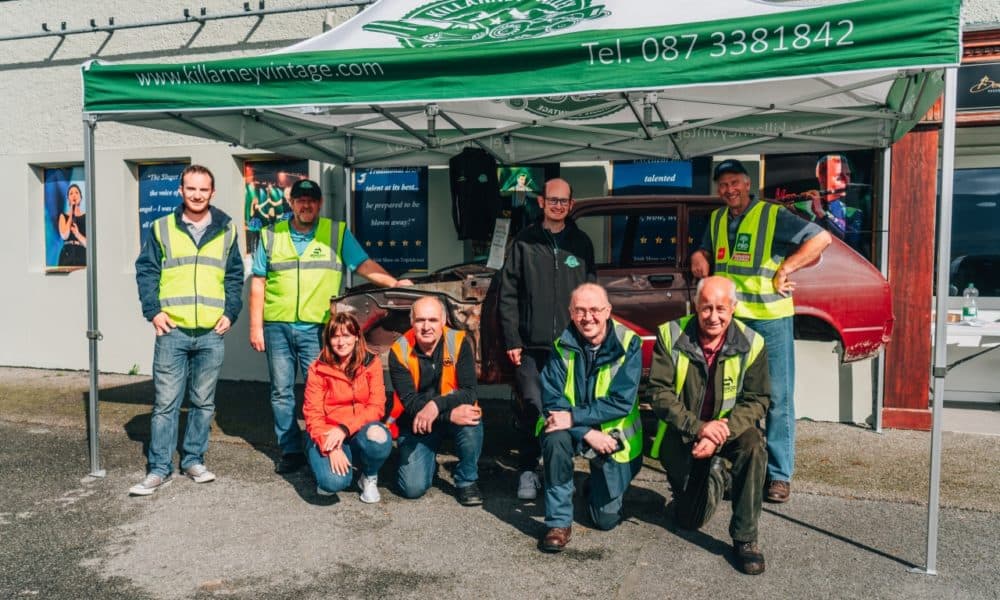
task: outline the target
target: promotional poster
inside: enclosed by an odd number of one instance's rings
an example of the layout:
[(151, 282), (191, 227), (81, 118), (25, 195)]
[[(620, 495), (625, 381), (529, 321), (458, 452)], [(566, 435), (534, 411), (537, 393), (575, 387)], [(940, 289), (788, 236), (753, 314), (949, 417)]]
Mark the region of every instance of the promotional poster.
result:
[(504, 199), (502, 216), (511, 219), (511, 234), (515, 234), (526, 226), (541, 218), (542, 210), (538, 203), (538, 197), (544, 194), (545, 181), (559, 176), (559, 164), (536, 164), (534, 165), (506, 165), (498, 167), (498, 179), (500, 187), (500, 196)]
[(244, 220), (246, 228), (246, 253), (252, 254), (257, 246), (261, 230), (276, 221), (291, 218), (289, 193), (295, 181), (308, 178), (308, 160), (276, 160), (244, 161)]
[(85, 218), (87, 204), (84, 195), (84, 175), (82, 166), (44, 169), (44, 204), (46, 253), (45, 258), (46, 271), (68, 271), (86, 266), (86, 246), (87, 242)]
[(397, 276), (408, 271), (427, 269), (428, 203), (427, 185), (428, 173), (426, 166), (382, 169), (357, 169), (354, 174), (353, 186), (355, 213), (353, 233), (367, 254), (393, 275)]
[(138, 204), (140, 231), (140, 240), (144, 237), (151, 224), (159, 217), (172, 213), (182, 202), (180, 191), (180, 176), (188, 163), (164, 163), (162, 164), (146, 164), (138, 166), (138, 179), (139, 191)]
[(833, 153), (818, 153), (766, 156), (764, 160), (764, 197), (781, 203), (804, 219), (817, 223), (870, 260), (872, 259), (873, 170), (874, 164), (874, 152), (870, 150)]

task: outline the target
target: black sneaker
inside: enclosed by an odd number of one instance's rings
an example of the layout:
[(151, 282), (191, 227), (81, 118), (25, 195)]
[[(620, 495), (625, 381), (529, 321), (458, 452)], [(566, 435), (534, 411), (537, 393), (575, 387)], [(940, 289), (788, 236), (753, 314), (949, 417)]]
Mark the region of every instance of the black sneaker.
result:
[(483, 504), (483, 499), (480, 491), (476, 483), (472, 483), (471, 485), (457, 489), (456, 496), (459, 503), (464, 506), (477, 506)]
[(275, 467), (275, 472), (279, 474), (287, 474), (292, 473), (298, 470), (306, 464), (306, 459), (304, 453), (289, 453), (281, 456)]
[(734, 540), (733, 545), (735, 557), (738, 565), (741, 571), (749, 575), (756, 575), (765, 572), (765, 559), (756, 542), (757, 541), (741, 542)]

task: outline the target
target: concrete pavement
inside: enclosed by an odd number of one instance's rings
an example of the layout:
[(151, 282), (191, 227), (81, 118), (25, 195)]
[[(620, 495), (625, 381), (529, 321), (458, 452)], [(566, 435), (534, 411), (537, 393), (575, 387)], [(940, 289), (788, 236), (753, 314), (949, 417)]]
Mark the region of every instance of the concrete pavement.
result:
[(611, 533), (588, 528), (581, 503), (570, 548), (559, 556), (538, 553), (535, 539), (543, 531), (541, 502), (522, 503), (513, 498), (516, 475), (506, 454), (504, 398), (485, 398), (488, 441), (480, 472), (486, 501), (482, 508), (461, 508), (451, 495), (450, 456), (442, 456), (439, 480), (425, 498), (411, 502), (392, 494), (393, 462), (382, 468), (382, 504), (366, 506), (352, 491), (332, 500), (315, 495), (313, 479), (306, 471), (284, 478), (273, 473), (269, 413), (259, 385), (223, 382), (208, 463), (220, 479), (202, 486), (180, 477), (150, 498), (131, 498), (125, 491), (144, 474), (143, 444), (148, 431), (148, 379), (123, 376), (102, 377), (101, 455), (107, 478), (88, 478), (84, 412), (85, 374), (0, 368), (0, 598), (369, 598), (374, 597), (591, 598), (682, 598), (735, 593), (744, 598), (998, 598), (997, 461), (1000, 437), (947, 434), (937, 577), (909, 571), (924, 562), (926, 515), (926, 467), (918, 462), (928, 434), (890, 431), (882, 436), (851, 425), (800, 423), (798, 473), (790, 504), (765, 506), (760, 541), (768, 562), (767, 573), (754, 578), (739, 574), (728, 557), (728, 507), (723, 507), (704, 531), (676, 531), (664, 506), (668, 496), (663, 473), (650, 462), (626, 497), (627, 521)]

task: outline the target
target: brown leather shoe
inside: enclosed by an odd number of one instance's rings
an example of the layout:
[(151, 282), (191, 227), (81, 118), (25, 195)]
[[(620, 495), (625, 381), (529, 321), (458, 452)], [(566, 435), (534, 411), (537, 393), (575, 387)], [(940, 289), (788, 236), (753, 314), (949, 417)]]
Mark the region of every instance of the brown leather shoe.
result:
[(737, 563), (741, 571), (749, 575), (756, 575), (765, 572), (765, 560), (763, 555), (755, 541), (745, 542), (734, 541), (733, 546), (734, 552)]
[(539, 547), (543, 552), (554, 553), (561, 552), (569, 542), (571, 538), (572, 531), (571, 527), (557, 527), (549, 529), (540, 543)]
[(784, 503), (788, 501), (790, 496), (790, 483), (787, 481), (774, 480), (769, 482), (766, 488), (765, 498), (768, 502), (777, 503)]

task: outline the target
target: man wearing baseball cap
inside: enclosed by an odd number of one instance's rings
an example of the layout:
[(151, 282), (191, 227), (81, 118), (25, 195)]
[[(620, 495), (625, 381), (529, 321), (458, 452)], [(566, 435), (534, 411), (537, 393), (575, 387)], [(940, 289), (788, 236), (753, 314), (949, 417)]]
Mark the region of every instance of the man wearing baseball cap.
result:
[(794, 465), (795, 422), (793, 397), (794, 387), (793, 291), (796, 283), (788, 278), (791, 274), (815, 261), (832, 241), (831, 235), (816, 224), (807, 222), (781, 206), (750, 197), (750, 176), (741, 161), (728, 159), (716, 165), (713, 175), (719, 196), (727, 206), (713, 210), (700, 247), (691, 257), (692, 274), (701, 279), (715, 273), (731, 280), (736, 284), (738, 301), (733, 315), (762, 336), (765, 342), (771, 383), (771, 401), (766, 420), (768, 459), (765, 499), (772, 502), (787, 502)]
[(292, 218), (274, 223), (263, 231), (253, 258), (250, 298), (250, 344), (257, 352), (266, 352), (271, 382), (271, 399), (275, 431), (281, 454), (275, 468), (276, 473), (291, 473), (306, 464), (301, 431), (295, 414), (296, 404), (294, 390), (297, 369), (304, 375), (319, 353), (322, 326), (329, 318), (330, 298), (340, 293), (343, 274), (348, 267), (382, 288), (413, 284), (408, 280), (397, 280), (367, 255), (344, 223), (319, 216), (323, 198), (319, 185), (307, 178), (294, 183), (290, 192)]

